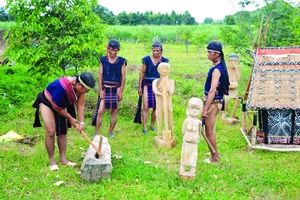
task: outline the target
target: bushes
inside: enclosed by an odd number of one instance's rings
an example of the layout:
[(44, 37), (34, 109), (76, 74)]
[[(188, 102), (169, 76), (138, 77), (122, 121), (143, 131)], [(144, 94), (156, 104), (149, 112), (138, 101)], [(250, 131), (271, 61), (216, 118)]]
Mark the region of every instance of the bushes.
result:
[(1, 79), (0, 92), (1, 97), (0, 98), (0, 119), (4, 115), (11, 114), (24, 105), (28, 104), (32, 104), (36, 95), (44, 88), (48, 82), (47, 78), (36, 75), (32, 76), (27, 72), (27, 68), (23, 66), (17, 65), (15, 66), (5, 66), (0, 69), (0, 75)]

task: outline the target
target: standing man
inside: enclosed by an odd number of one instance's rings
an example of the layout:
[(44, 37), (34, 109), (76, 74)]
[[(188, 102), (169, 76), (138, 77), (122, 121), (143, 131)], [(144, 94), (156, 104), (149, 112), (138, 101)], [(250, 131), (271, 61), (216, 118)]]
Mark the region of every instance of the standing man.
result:
[(113, 39), (108, 42), (107, 51), (107, 55), (99, 58), (100, 65), (98, 78), (99, 88), (99, 94), (96, 109), (94, 114), (93, 119), (92, 125), (96, 126), (95, 134), (98, 135), (102, 122), (102, 118), (105, 110), (111, 110), (110, 127), (107, 134), (111, 137), (115, 137), (113, 131), (117, 122), (117, 118), (119, 102), (122, 100), (126, 77), (126, 72), (127, 60), (124, 58), (117, 55), (120, 49), (120, 42)]
[(142, 60), (143, 66), (142, 64), (142, 69), (140, 75), (139, 81), (138, 94), (143, 97), (143, 112), (142, 116), (143, 120), (143, 134), (147, 134), (147, 126), (148, 114), (149, 108), (152, 108), (151, 121), (150, 128), (152, 131), (156, 131), (154, 124), (156, 120), (156, 104), (155, 95), (153, 92), (152, 87), (152, 83), (154, 79), (161, 78), (157, 69), (159, 64), (162, 62), (166, 62), (170, 61), (166, 58), (162, 56), (163, 50), (162, 44), (158, 41), (156, 41), (152, 43), (152, 54), (148, 56), (145, 56)]
[(204, 96), (205, 100), (202, 114), (202, 118), (205, 124), (205, 129), (206, 135), (208, 139), (215, 151), (210, 148), (211, 154), (211, 158), (205, 159), (204, 162), (211, 163), (215, 163), (219, 162), (220, 157), (216, 146), (215, 127), (217, 114), (219, 113), (222, 108), (224, 104), (224, 95), (228, 95), (228, 91), (230, 83), (229, 82), (228, 74), (225, 61), (224, 56), (222, 49), (222, 44), (218, 42), (210, 42), (207, 47), (208, 54), (207, 55), (209, 60), (212, 61), (212, 66), (209, 71), (205, 84), (204, 92)]

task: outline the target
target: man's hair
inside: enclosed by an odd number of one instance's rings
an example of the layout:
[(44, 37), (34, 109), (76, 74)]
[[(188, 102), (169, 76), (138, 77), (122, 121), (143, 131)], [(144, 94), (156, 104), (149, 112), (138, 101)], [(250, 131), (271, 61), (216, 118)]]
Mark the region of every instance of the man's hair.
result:
[(108, 42), (108, 46), (114, 48), (115, 49), (119, 49), (120, 47), (120, 42), (118, 40), (112, 39)]
[(158, 47), (162, 49), (162, 44), (158, 41), (156, 41), (152, 43), (152, 48), (157, 48)]
[(214, 42), (210, 42), (207, 47), (207, 49), (212, 50), (213, 50), (217, 51), (222, 52), (222, 44), (220, 42), (212, 41)]
[(84, 84), (91, 88), (94, 88), (95, 86), (95, 81), (96, 83), (94, 76), (89, 72), (84, 72), (79, 75), (80, 79), (84, 82)]

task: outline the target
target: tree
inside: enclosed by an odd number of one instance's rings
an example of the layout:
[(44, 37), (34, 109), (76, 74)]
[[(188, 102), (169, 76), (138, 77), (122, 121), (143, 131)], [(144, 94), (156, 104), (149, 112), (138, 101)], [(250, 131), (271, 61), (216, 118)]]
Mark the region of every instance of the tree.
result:
[(264, 42), (265, 43), (261, 45), (270, 46), (290, 46), (290, 45), (299, 41), (294, 35), (290, 33), (293, 32), (293, 31), (296, 24), (293, 23), (294, 19), (294, 17), (300, 15), (299, 8), (295, 7), (288, 3), (282, 0), (277, 0), (275, 1), (271, 1), (271, 3), (267, 3), (267, 5), (261, 10), (263, 14), (269, 18), (268, 25), (265, 35)]
[(8, 14), (6, 11), (4, 7), (0, 7), (0, 21), (8, 21), (8, 17), (9, 19)]
[(207, 24), (211, 24), (215, 21), (211, 18), (207, 17), (204, 19), (204, 23)]
[(266, 5), (260, 9), (256, 1), (243, 0), (239, 4), (244, 8), (253, 4), (258, 8), (257, 10), (252, 12), (244, 11), (239, 12), (234, 15), (236, 26), (221, 26), (221, 33), (223, 41), (229, 44), (234, 48), (236, 52), (243, 56), (246, 56), (246, 50), (256, 50), (257, 47), (289, 46), (295, 44), (299, 44), (299, 35), (295, 34), (290, 34), (299, 27), (295, 21), (296, 16), (299, 16), (299, 5), (295, 5), (282, 0), (265, 0)]
[(106, 26), (101, 24), (100, 18), (92, 11), (92, 6), (97, 4), (97, 0), (34, 0), (30, 1), (24, 0), (7, 0), (7, 7), (11, 15), (16, 17), (16, 24), (6, 32), (6, 38), (8, 38), (8, 47), (4, 53), (17, 62), (30, 65), (29, 71), (43, 74), (54, 73), (59, 76), (65, 73), (65, 66), (74, 66), (77, 72), (79, 68), (84, 66), (91, 67), (97, 65), (97, 61), (96, 57), (100, 56), (107, 40), (104, 34)]
[(229, 15), (225, 16), (225, 17), (224, 21), (225, 19), (225, 24), (228, 25), (235, 25), (235, 23), (236, 25), (235, 20), (233, 15)]
[(188, 11), (185, 11), (182, 18), (182, 24), (189, 25), (193, 25), (197, 24), (197, 23), (194, 17), (192, 17)]
[(188, 53), (189, 38), (190, 40), (192, 36), (192, 29), (178, 28), (177, 31), (178, 34), (180, 39), (183, 40), (186, 46), (186, 53)]
[(138, 41), (144, 44), (144, 48), (146, 52), (148, 50), (148, 46), (152, 45), (151, 44), (151, 32), (148, 26), (143, 26), (142, 30), (141, 31), (139, 35), (138, 33)]
[(130, 19), (129, 15), (127, 15), (125, 11), (122, 12), (117, 15), (117, 18), (120, 24), (123, 25), (129, 25), (130, 23)]
[(117, 23), (117, 19), (115, 15), (105, 7), (104, 7), (100, 5), (96, 5), (98, 6), (93, 6), (92, 9), (100, 18), (105, 23), (111, 25), (116, 25)]

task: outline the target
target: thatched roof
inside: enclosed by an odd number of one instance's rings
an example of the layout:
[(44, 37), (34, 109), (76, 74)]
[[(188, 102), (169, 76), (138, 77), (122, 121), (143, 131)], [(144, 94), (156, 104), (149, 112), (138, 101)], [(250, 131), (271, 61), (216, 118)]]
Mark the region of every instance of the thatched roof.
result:
[(257, 50), (255, 60), (253, 71), (250, 83), (249, 92), (247, 102), (247, 108), (254, 109), (300, 109), (300, 47), (280, 47), (276, 48), (262, 48)]

